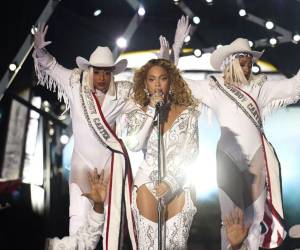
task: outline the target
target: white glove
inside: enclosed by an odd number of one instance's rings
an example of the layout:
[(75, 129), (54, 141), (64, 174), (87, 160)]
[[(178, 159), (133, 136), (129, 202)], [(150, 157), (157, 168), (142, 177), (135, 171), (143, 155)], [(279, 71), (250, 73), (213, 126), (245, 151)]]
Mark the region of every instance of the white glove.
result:
[(45, 27), (45, 24), (38, 24), (37, 30), (34, 35), (34, 46), (35, 50), (39, 51), (46, 47), (47, 46), (53, 42), (50, 41), (45, 41), (45, 37), (47, 33), (48, 28), (47, 24)]
[(169, 50), (169, 44), (167, 40), (164, 36), (161, 35), (159, 38), (160, 44), (160, 49), (158, 57), (161, 59), (165, 59), (168, 60), (170, 59)]
[(174, 64), (177, 65), (178, 63), (179, 57), (184, 41), (185, 38), (189, 33), (191, 26), (189, 23), (188, 17), (183, 16), (178, 20), (176, 32), (175, 33), (174, 42), (172, 46), (174, 55)]

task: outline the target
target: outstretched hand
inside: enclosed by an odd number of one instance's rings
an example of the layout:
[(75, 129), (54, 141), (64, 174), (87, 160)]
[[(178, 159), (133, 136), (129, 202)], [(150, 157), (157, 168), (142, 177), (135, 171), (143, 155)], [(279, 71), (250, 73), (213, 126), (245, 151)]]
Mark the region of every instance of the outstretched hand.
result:
[(34, 35), (34, 47), (36, 50), (40, 50), (44, 48), (53, 42), (49, 41), (45, 41), (45, 37), (47, 33), (48, 29), (48, 26), (43, 23), (42, 24), (38, 24), (37, 30)]
[(182, 45), (186, 36), (189, 34), (191, 26), (189, 23), (189, 21), (188, 16), (182, 16), (178, 21), (176, 30), (174, 40), (174, 45)]
[(189, 23), (189, 21), (188, 16), (182, 16), (178, 21), (174, 39), (174, 42), (172, 46), (173, 51), (174, 55), (174, 63), (177, 65), (179, 57), (184, 41), (184, 40), (189, 33), (190, 31), (191, 26)]
[(95, 167), (93, 174), (91, 175), (89, 175), (89, 180), (91, 187), (91, 191), (88, 193), (83, 193), (82, 196), (84, 196), (91, 200), (95, 203), (103, 205), (104, 202), (106, 198), (107, 184), (104, 180), (104, 171), (102, 170), (100, 174), (99, 176)]
[(224, 222), (226, 229), (227, 238), (233, 250), (234, 249), (238, 249), (242, 246), (243, 242), (247, 236), (248, 234), (249, 228), (249, 224), (248, 226), (244, 225), (244, 215), (241, 209), (237, 208), (235, 208), (231, 213), (224, 218)]
[(160, 44), (159, 58), (168, 60), (170, 59), (169, 50), (169, 44), (166, 38), (167, 37), (165, 37), (161, 35), (159, 38)]

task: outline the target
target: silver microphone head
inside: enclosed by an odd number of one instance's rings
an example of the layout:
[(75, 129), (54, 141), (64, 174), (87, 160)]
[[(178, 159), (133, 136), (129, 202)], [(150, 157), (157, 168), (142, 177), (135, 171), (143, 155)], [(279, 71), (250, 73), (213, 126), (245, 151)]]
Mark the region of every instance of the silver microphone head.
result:
[(162, 107), (164, 104), (164, 102), (162, 101), (158, 101), (160, 102), (157, 102), (155, 107), (158, 108)]

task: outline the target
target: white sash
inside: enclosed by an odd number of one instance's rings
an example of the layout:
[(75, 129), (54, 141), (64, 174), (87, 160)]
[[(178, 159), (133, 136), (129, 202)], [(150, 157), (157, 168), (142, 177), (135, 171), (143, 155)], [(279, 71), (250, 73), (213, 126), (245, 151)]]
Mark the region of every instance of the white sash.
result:
[(95, 94), (94, 95), (85, 81), (80, 81), (80, 98), (85, 117), (89, 127), (93, 132), (99, 142), (112, 151), (111, 172), (109, 185), (108, 208), (106, 213), (105, 228), (106, 233), (104, 239), (104, 244), (105, 250), (116, 250), (122, 248), (122, 244), (123, 234), (122, 229), (124, 222), (123, 214), (126, 214), (128, 229), (132, 244), (133, 249), (137, 248), (136, 236), (133, 217), (131, 211), (131, 205), (132, 175), (129, 158), (125, 147), (121, 139), (118, 138), (107, 122), (102, 112), (101, 106)]
[(282, 197), (281, 184), (281, 176), (280, 163), (272, 146), (267, 140), (263, 131), (262, 119), (261, 119), (259, 107), (253, 98), (247, 93), (236, 86), (227, 84), (221, 83), (213, 76), (211, 76), (218, 88), (236, 104), (250, 120), (252, 123), (259, 131), (264, 154), (266, 170), (266, 181), (267, 197), (265, 205), (265, 212), (263, 222), (267, 230), (262, 236), (261, 241), (261, 247), (266, 248), (274, 248), (280, 246), (286, 236), (286, 232), (284, 228), (283, 221), (284, 216), (283, 213)]

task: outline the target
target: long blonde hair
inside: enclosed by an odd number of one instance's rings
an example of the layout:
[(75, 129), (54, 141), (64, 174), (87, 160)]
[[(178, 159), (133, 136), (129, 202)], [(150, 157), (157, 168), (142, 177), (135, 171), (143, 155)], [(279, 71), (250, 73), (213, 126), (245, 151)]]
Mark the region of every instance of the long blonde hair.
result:
[(224, 81), (226, 84), (230, 84), (239, 85), (248, 84), (252, 79), (253, 81), (253, 75), (251, 72), (249, 80), (247, 80), (240, 65), (239, 58), (233, 58), (224, 69), (223, 71), (224, 75)]
[(186, 83), (181, 76), (179, 71), (174, 64), (167, 60), (163, 59), (153, 59), (148, 61), (145, 65), (135, 72), (133, 80), (134, 81), (133, 92), (133, 98), (135, 102), (144, 107), (149, 104), (149, 98), (146, 93), (144, 89), (145, 89), (145, 84), (147, 75), (150, 69), (154, 66), (159, 66), (166, 70), (170, 84), (170, 88), (172, 92), (172, 95), (170, 95), (170, 102), (179, 105), (187, 106), (185, 107), (196, 105), (195, 101), (192, 97), (191, 92)]

